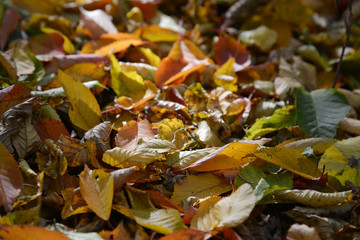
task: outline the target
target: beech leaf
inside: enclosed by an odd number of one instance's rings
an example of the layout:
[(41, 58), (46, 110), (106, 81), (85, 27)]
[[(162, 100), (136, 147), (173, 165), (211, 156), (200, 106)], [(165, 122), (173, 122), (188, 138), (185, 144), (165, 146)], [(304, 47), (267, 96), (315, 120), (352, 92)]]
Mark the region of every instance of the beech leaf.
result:
[(111, 175), (100, 169), (95, 170), (91, 170), (85, 165), (84, 171), (79, 175), (80, 179), (80, 190), (81, 194), (89, 205), (89, 208), (95, 212), (97, 216), (104, 220), (108, 220), (110, 216), (114, 191), (114, 185), (113, 178)]

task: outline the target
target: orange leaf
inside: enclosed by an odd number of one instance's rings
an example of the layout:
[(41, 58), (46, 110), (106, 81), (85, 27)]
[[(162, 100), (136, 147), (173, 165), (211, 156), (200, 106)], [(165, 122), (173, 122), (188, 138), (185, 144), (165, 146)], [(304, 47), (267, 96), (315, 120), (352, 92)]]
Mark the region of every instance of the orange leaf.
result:
[(5, 112), (12, 107), (24, 101), (28, 98), (30, 97), (30, 92), (26, 86), (22, 84), (15, 84), (13, 85), (8, 87), (4, 89), (0, 90), (0, 116), (2, 116), (4, 112)]
[(162, 87), (166, 81), (179, 72), (187, 65), (186, 61), (182, 59), (177, 60), (169, 57), (165, 57), (160, 63), (158, 67), (158, 69), (155, 73), (155, 82), (157, 86)]
[(163, 237), (159, 239), (162, 240), (201, 240), (205, 239), (207, 232), (201, 231), (194, 229), (183, 229)]
[(43, 239), (60, 240), (72, 240), (63, 234), (59, 232), (48, 230), (44, 228), (36, 226), (24, 225), (15, 225), (9, 226), (11, 225), (7, 226), (3, 226), (0, 230), (0, 238), (3, 240), (39, 240)]
[(233, 168), (242, 166), (250, 162), (249, 158), (245, 158), (245, 156), (256, 151), (258, 146), (257, 144), (250, 144), (238, 142), (234, 142), (229, 144), (222, 147), (206, 156), (200, 159), (189, 166), (187, 168), (197, 171), (212, 171), (216, 170)]
[(180, 207), (174, 202), (170, 199), (158, 192), (153, 190), (146, 190), (151, 201), (156, 207), (161, 208), (172, 208), (177, 210), (180, 212), (184, 213), (185, 211), (184, 209)]
[(63, 123), (57, 120), (53, 119), (41, 119), (37, 120), (34, 120), (33, 124), (36, 131), (39, 135), (42, 141), (46, 139), (51, 139), (55, 141), (59, 139), (60, 135), (64, 135), (70, 137), (70, 135), (65, 126)]
[(114, 53), (112, 54), (123, 52), (129, 48), (131, 46), (139, 46), (143, 44), (143, 41), (141, 40), (132, 39), (129, 39), (125, 40), (119, 40), (109, 44), (95, 51), (96, 54), (100, 54), (106, 56), (110, 53)]
[(126, 125), (121, 128), (115, 138), (116, 146), (130, 150), (135, 150), (140, 139), (147, 140), (154, 139), (155, 134), (154, 133), (151, 124), (147, 121), (149, 120), (143, 120), (139, 122), (132, 120)]

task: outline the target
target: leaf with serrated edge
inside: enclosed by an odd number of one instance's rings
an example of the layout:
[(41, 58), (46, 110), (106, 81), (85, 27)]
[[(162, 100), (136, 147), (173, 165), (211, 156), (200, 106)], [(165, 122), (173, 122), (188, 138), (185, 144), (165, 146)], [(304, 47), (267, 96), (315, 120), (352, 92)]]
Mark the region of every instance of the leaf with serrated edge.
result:
[(16, 198), (20, 192), (22, 186), (22, 182), (21, 173), (17, 164), (17, 163), (13, 157), (3, 144), (0, 141), (0, 157), (1, 155), (0, 162), (0, 205), (3, 205), (6, 211), (11, 211)]
[(98, 216), (104, 220), (108, 220), (110, 216), (114, 191), (113, 186), (114, 185), (112, 176), (104, 171), (100, 169), (95, 170), (91, 170), (85, 165), (84, 171), (79, 175), (80, 179), (80, 190), (81, 194), (84, 198), (88, 204), (90, 209), (92, 209), (96, 214)]
[(69, 110), (69, 117), (73, 124), (84, 130), (88, 130), (93, 127), (100, 123), (101, 110), (98, 103), (96, 99), (89, 89), (80, 82), (76, 80), (60, 70), (56, 78), (60, 83), (64, 89), (67, 96), (72, 106)]

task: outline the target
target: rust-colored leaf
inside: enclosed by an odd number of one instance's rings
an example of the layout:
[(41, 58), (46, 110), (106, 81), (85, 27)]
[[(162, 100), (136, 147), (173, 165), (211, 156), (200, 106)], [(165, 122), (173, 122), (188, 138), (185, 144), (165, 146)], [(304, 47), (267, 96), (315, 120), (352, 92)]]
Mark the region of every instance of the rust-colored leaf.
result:
[(16, 10), (12, 8), (8, 8), (3, 15), (2, 20), (0, 27), (0, 33), (1, 31), (0, 40), (0, 50), (4, 50), (4, 48), (6, 44), (11, 33), (15, 30), (16, 26), (21, 18), (21, 17)]
[(4, 89), (0, 90), (0, 116), (2, 116), (4, 112), (5, 112), (12, 107), (22, 102), (28, 98), (30, 97), (30, 92), (26, 86), (22, 84), (14, 84)]

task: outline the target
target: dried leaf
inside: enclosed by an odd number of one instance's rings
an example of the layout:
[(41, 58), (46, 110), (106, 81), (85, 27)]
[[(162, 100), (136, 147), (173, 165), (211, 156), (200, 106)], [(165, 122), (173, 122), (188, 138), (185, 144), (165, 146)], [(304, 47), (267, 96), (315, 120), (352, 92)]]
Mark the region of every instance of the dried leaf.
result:
[(0, 153), (1, 157), (0, 164), (0, 205), (4, 206), (5, 210), (8, 212), (12, 210), (16, 198), (20, 192), (22, 186), (22, 182), (21, 173), (17, 164), (15, 160), (5, 146), (0, 142)]
[(84, 130), (88, 130), (96, 125), (100, 123), (100, 118), (101, 114), (100, 112), (100, 108), (95, 98), (88, 88), (87, 88), (81, 83), (72, 78), (60, 70), (57, 76), (58, 80), (61, 84), (64, 89), (67, 96), (72, 106), (69, 110), (69, 116), (74, 125), (79, 127)]
[(53, 240), (72, 240), (61, 233), (55, 231), (51, 231), (41, 227), (28, 225), (23, 226), (21, 225), (9, 225), (7, 226), (3, 226), (0, 230), (0, 237), (4, 240), (15, 240), (13, 239), (22, 240), (37, 240), (47, 238), (49, 238)]
[(110, 216), (113, 197), (114, 184), (112, 176), (104, 171), (100, 169), (95, 170), (91, 170), (85, 165), (84, 171), (79, 175), (80, 179), (80, 190), (81, 194), (88, 204), (89, 208), (95, 212), (100, 218), (104, 220), (108, 220)]

